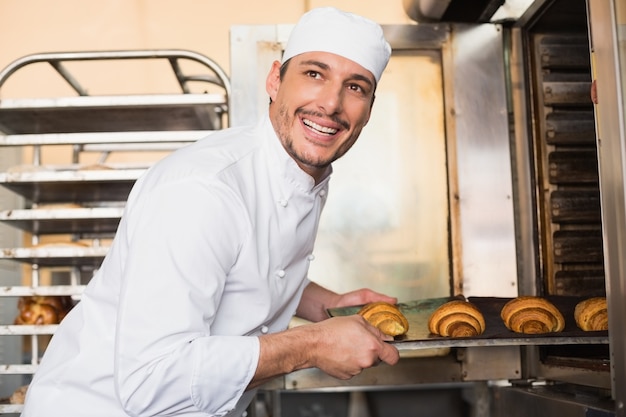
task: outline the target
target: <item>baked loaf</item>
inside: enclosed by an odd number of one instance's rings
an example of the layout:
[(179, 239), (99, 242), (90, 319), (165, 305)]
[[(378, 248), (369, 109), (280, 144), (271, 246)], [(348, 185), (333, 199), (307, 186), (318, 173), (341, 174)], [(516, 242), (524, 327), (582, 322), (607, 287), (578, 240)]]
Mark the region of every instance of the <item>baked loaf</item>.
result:
[(461, 300), (454, 300), (443, 304), (434, 311), (429, 318), (428, 323), (429, 331), (433, 334), (446, 337), (470, 337), (479, 335), (483, 333), (486, 327), (484, 317), (480, 310), (473, 304), (467, 301)]
[(606, 297), (594, 297), (579, 302), (576, 306), (574, 311), (574, 315), (577, 326), (582, 330), (587, 331), (595, 331), (608, 330), (608, 317)]
[(24, 385), (15, 390), (9, 398), (9, 403), (12, 404), (24, 404), (25, 400), (26, 393), (28, 389), (29, 385)]
[(565, 321), (563, 316), (556, 306), (546, 299), (538, 296), (521, 296), (511, 300), (505, 304), (501, 311), (501, 317), (506, 327), (510, 330), (518, 333), (533, 334), (538, 334), (554, 332), (560, 332), (564, 329)]
[(359, 314), (371, 324), (379, 329), (384, 333), (391, 336), (398, 336), (406, 333), (410, 327), (407, 319), (397, 306), (386, 302), (374, 302), (365, 305), (356, 313)]
[(18, 305), (19, 313), (15, 320), (15, 324), (22, 325), (27, 325), (58, 324), (63, 319), (73, 306), (73, 303), (70, 296), (25, 296), (19, 298)]

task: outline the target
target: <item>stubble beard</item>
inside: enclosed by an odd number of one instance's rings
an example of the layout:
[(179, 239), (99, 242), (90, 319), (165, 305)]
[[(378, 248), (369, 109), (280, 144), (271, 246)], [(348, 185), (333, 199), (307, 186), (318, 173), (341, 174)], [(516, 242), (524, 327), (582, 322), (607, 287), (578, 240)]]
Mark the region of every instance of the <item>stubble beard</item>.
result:
[(307, 166), (318, 170), (327, 168), (333, 161), (337, 159), (337, 155), (333, 155), (329, 158), (323, 158), (308, 154), (303, 151), (298, 151), (294, 146), (293, 138), (290, 133), (290, 128), (294, 122), (294, 117), (289, 116), (287, 109), (280, 107), (278, 114), (278, 136), (288, 154), (302, 166)]
[[(277, 133), (282, 144), (289, 155), (302, 167), (309, 167), (316, 170), (323, 170), (330, 166), (335, 161), (344, 155), (354, 144), (360, 134), (361, 128), (352, 132), (352, 137), (341, 145), (331, 157), (323, 158), (308, 154), (304, 151), (300, 151), (295, 148), (293, 138), (290, 132), (293, 125), (295, 116), (290, 116), (286, 107), (279, 107), (277, 116), (278, 120)], [(345, 122), (340, 120), (336, 120), (337, 123), (341, 124), (349, 131), (349, 125)], [(297, 115), (300, 113), (307, 114), (304, 111), (298, 110), (294, 113)]]

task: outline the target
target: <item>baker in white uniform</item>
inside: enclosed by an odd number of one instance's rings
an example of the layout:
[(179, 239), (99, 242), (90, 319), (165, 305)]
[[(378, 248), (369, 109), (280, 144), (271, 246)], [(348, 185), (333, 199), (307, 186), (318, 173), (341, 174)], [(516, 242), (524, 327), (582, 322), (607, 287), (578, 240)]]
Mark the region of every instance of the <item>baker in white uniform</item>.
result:
[[(396, 302), (394, 298), (366, 289), (338, 295), (307, 279), (320, 215), (327, 197), (331, 163), (349, 150), (368, 121), (377, 85), (391, 52), (379, 25), (362, 17), (329, 8), (317, 8), (304, 15), (291, 33), (282, 62), (274, 61), (265, 84), (270, 98), (269, 113), (255, 126), (223, 130), (176, 152), (154, 165), (134, 186), (110, 251), (84, 292), (82, 299), (59, 326), (29, 387), (23, 417), (150, 416), (241, 416), (259, 385), (271, 379), (299, 369), (316, 367), (336, 378), (347, 379), (380, 362), (396, 364), (400, 354), (382, 333), (357, 315), (327, 319), (324, 309), (377, 301)], [(294, 314), (313, 323), (287, 329)]]

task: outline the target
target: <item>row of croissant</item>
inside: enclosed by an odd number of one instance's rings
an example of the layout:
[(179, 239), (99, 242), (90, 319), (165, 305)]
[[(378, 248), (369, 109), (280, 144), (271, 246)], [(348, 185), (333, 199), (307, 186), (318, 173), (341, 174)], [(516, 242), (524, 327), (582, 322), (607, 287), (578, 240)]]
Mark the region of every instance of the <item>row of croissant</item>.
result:
[[(536, 334), (560, 332), (565, 328), (565, 317), (554, 304), (545, 298), (536, 296), (520, 296), (507, 302), (501, 310), (500, 315), (506, 327), (513, 332), (528, 334)], [(447, 337), (469, 337), (481, 335), (486, 329), (485, 318), (477, 306), (467, 300), (452, 300), (438, 307), (429, 317), (428, 328), (432, 334)], [(70, 297), (34, 296), (32, 297), (21, 297), (18, 304), (19, 313), (14, 324), (58, 324), (74, 305)], [(405, 334), (409, 328), (409, 322), (398, 306), (381, 302), (366, 304), (358, 313), (375, 326), (388, 335), (395, 336)], [(584, 331), (608, 330), (607, 302), (605, 297), (592, 297), (579, 302), (574, 309), (574, 316), (577, 326)]]
[[(509, 301), (501, 308), (500, 316), (505, 326), (513, 332), (527, 334), (538, 334), (560, 332), (565, 328), (565, 319), (561, 311), (551, 302), (545, 298), (537, 296), (520, 296)], [(428, 322), (428, 329), (432, 334), (447, 337), (471, 337), (480, 335), (485, 331), (486, 325), (484, 316), (476, 305), (466, 300), (452, 300), (438, 307), (430, 316)], [(409, 326), (409, 322), (398, 306), (381, 302), (366, 304), (358, 313), (384, 333), (393, 336), (397, 336), (407, 333)], [(577, 326), (584, 331), (599, 331), (608, 329), (608, 319), (606, 297), (593, 297), (581, 301), (575, 306), (574, 316)]]

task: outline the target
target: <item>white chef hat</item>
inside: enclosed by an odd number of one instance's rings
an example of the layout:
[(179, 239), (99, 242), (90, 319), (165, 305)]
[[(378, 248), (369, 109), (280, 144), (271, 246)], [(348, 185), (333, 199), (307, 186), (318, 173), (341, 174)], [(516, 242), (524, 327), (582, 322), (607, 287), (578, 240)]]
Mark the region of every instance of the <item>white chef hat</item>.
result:
[(385, 39), (380, 25), (366, 18), (331, 7), (322, 7), (313, 9), (302, 16), (291, 32), (282, 60), (283, 63), (289, 59), (302, 53), (316, 51), (327, 52), (342, 56), (355, 62), (371, 72), (378, 82), (388, 62), (392, 49)]

